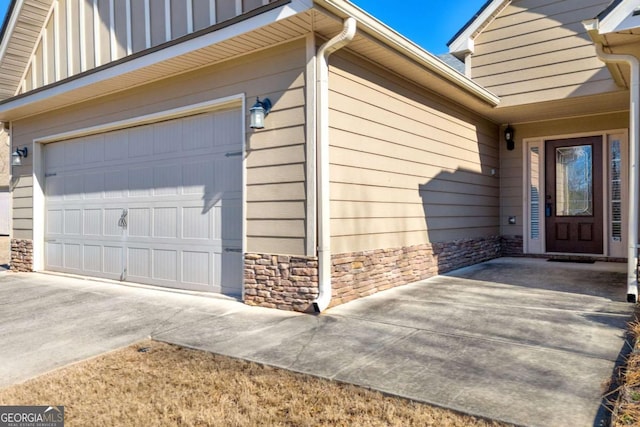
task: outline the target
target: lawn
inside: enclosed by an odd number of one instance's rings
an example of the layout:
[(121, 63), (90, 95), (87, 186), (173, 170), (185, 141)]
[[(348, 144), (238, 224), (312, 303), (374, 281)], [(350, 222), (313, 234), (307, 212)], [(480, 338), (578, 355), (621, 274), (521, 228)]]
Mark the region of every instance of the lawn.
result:
[[(627, 359), (620, 376), (620, 386), (615, 390), (618, 396), (613, 412), (612, 427), (640, 426), (640, 321), (637, 320), (629, 324), (629, 331), (633, 339), (633, 348)], [(640, 313), (636, 313), (637, 318)]]
[(0, 390), (0, 405), (65, 405), (65, 426), (99, 425), (104, 426), (146, 425), (155, 426), (173, 425), (194, 426), (252, 426), (259, 425), (278, 426), (347, 425), (370, 426), (502, 426), (506, 424), (481, 419), (400, 398), (387, 396), (375, 391), (244, 361), (154, 341), (147, 341), (57, 370), (29, 381)]

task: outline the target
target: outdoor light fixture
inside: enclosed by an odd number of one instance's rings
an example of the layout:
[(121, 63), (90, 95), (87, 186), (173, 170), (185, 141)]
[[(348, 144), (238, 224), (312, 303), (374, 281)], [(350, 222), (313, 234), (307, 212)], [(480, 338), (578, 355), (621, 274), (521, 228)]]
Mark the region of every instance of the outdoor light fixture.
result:
[(271, 101), (267, 97), (262, 101), (257, 97), (256, 103), (251, 107), (250, 112), (250, 127), (254, 129), (260, 129), (264, 128), (264, 119), (269, 113), (271, 109), (272, 105)]
[(509, 125), (508, 125), (504, 132), (504, 136), (507, 144), (507, 150), (513, 150), (515, 147), (514, 133), (514, 129)]
[(17, 148), (12, 154), (12, 165), (15, 166), (19, 166), (22, 164), (21, 160), (24, 156), (24, 158), (28, 157), (28, 147), (21, 148), (23, 149)]

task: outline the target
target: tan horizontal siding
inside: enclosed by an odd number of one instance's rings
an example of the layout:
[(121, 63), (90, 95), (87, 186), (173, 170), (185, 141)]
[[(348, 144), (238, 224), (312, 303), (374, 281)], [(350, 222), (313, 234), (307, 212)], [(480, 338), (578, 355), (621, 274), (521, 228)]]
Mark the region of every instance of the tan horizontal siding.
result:
[[(465, 205), (470, 207), (477, 206), (498, 206), (499, 202), (497, 191), (497, 182), (494, 190), (496, 194), (491, 196), (485, 196), (466, 193), (436, 192), (429, 189), (428, 184), (424, 184), (425, 188), (419, 189), (423, 184), (416, 183), (416, 189), (402, 189), (382, 187), (376, 187), (352, 184), (334, 183), (331, 186), (331, 194), (332, 200), (351, 202), (396, 203), (407, 204), (418, 203), (422, 204)], [(425, 196), (426, 200), (423, 200), (421, 196)]]
[(261, 253), (272, 254), (274, 248), (278, 248), (278, 253), (287, 254), (304, 254), (305, 250), (304, 241), (299, 238), (266, 237), (263, 238), (256, 236), (251, 239), (251, 251), (255, 253)]
[[(206, 68), (89, 102), (14, 122), (14, 146), (29, 146), (37, 138), (113, 122), (238, 94), (245, 93), (247, 108), (244, 112), (248, 126), (248, 110), (257, 96), (270, 98), (274, 108), (267, 118), (267, 127), (262, 130), (247, 129), (246, 139), (247, 149), (247, 233), (248, 251), (304, 255), (306, 239), (303, 225), (306, 220), (306, 151), (304, 93), (306, 58), (305, 41), (299, 40), (251, 56)], [(17, 169), (22, 180), (30, 179), (32, 155), (25, 160), (25, 165)], [(17, 189), (15, 197), (31, 197), (32, 188), (28, 181), (22, 181), (25, 185)], [(277, 230), (288, 230), (284, 240)], [(30, 227), (23, 233), (31, 235)]]
[(484, 237), (498, 232), (499, 200), (498, 179), (489, 173), (499, 165), (496, 127), (487, 121), (442, 98), (421, 90), (363, 61), (346, 55), (334, 58), (330, 76), (331, 210), (332, 251), (336, 253), (413, 245), (429, 242), (453, 240), (460, 237)]
[(473, 78), (480, 84), (500, 96), (504, 106), (597, 94), (617, 90), (605, 65), (597, 60), (593, 46), (581, 24), (583, 20), (593, 18), (607, 6), (608, 0), (581, 0), (547, 1), (515, 0), (475, 39), (475, 50), (471, 61)]
[(477, 216), (484, 217), (497, 216), (499, 212), (498, 206), (474, 206), (470, 210), (470, 205), (458, 204), (449, 204), (443, 205), (415, 203), (404, 203), (386, 202), (388, 203), (348, 200), (350, 201), (333, 201), (331, 206), (332, 210), (332, 218), (340, 214), (344, 218), (416, 218), (420, 217), (424, 219), (425, 211), (437, 217), (472, 217)]
[(249, 220), (270, 218), (273, 219), (289, 219), (304, 218), (306, 205), (304, 201), (296, 201), (294, 202), (253, 202), (247, 205), (247, 219)]

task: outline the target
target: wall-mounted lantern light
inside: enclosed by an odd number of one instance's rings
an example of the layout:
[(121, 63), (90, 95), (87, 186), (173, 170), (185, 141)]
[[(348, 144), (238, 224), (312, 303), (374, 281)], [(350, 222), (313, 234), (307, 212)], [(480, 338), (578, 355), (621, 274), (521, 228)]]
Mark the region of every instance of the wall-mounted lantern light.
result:
[(22, 164), (21, 159), (24, 158), (28, 157), (28, 147), (21, 148), (23, 149), (17, 148), (12, 154), (12, 165), (15, 166), (19, 166)]
[(512, 150), (515, 148), (514, 129), (510, 126), (512, 125), (508, 125), (504, 132), (504, 136), (506, 141), (507, 146), (507, 150)]
[(260, 129), (264, 128), (264, 119), (269, 113), (271, 109), (272, 105), (271, 101), (266, 97), (262, 102), (258, 97), (255, 104), (251, 107), (250, 112), (250, 127), (254, 129)]

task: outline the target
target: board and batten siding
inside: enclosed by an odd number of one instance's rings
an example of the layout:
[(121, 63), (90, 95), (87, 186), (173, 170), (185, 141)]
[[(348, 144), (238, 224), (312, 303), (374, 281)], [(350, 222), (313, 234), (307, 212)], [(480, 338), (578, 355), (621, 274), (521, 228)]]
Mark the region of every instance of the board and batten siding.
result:
[[(256, 54), (202, 69), (66, 108), (13, 122), (13, 147), (31, 146), (34, 139), (110, 123), (239, 94), (246, 93), (246, 141), (247, 251), (253, 252), (299, 255), (306, 255), (306, 203), (305, 98), (306, 44), (304, 40), (297, 40)], [(24, 159), (23, 166), (14, 168), (16, 179), (14, 194), (14, 238), (31, 240), (33, 227), (33, 202), (32, 155)], [(266, 129), (254, 131), (248, 128), (249, 110), (257, 96), (270, 98), (274, 107), (266, 120)]]
[(475, 38), (475, 50), (471, 58), (471, 77), (481, 85), (502, 98), (501, 106), (523, 104), (590, 95), (618, 90), (604, 63), (597, 59), (594, 47), (581, 22), (598, 15), (608, 4), (610, 0), (515, 0)]
[[(125, 57), (241, 15), (272, 2), (274, 0), (54, 0), (48, 2), (49, 6), (44, 26), (18, 88), (18, 93), (26, 92)], [(47, 2), (38, 2), (41, 13), (46, 13)]]
[(384, 248), (395, 248), (430, 243), (498, 235), (499, 197), (498, 178), (491, 173), (499, 167), (497, 126), (451, 102), (360, 60), (340, 53), (332, 56), (330, 72), (330, 117), (331, 217), (332, 253), (343, 253)]

